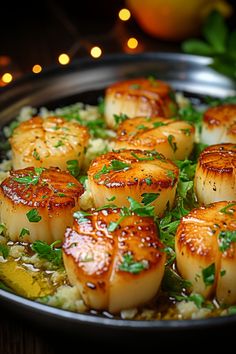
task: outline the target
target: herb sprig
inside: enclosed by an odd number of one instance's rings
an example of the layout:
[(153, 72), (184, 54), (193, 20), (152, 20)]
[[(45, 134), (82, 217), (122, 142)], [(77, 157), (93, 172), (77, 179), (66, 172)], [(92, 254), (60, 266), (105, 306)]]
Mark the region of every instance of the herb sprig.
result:
[(225, 75), (236, 79), (236, 30), (230, 31), (223, 16), (219, 12), (215, 10), (209, 14), (206, 20), (202, 30), (202, 35), (203, 39), (192, 39), (185, 41), (182, 45), (183, 52), (212, 57), (212, 62), (208, 65), (217, 71)]

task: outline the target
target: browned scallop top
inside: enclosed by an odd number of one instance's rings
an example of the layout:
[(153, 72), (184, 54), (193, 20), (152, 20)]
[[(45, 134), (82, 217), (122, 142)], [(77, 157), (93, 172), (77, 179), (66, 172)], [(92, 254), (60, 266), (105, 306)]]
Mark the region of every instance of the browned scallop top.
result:
[(163, 116), (168, 117), (172, 116), (176, 114), (177, 106), (174, 93), (171, 87), (166, 83), (162, 81), (151, 78), (137, 78), (120, 82), (117, 82), (110, 86), (106, 91), (107, 96), (113, 95), (117, 98), (125, 98), (129, 99), (136, 98), (134, 99), (140, 98), (145, 102), (146, 100), (156, 104), (156, 109), (153, 110), (153, 115), (158, 114)]
[(204, 169), (214, 172), (214, 171), (218, 173), (232, 173), (234, 170), (236, 166), (236, 144), (226, 143), (224, 144), (218, 144), (209, 146), (203, 150), (199, 157), (199, 159), (198, 164)]
[[(133, 263), (138, 263), (137, 266), (141, 271), (148, 271), (159, 264), (164, 257), (163, 250), (163, 246), (158, 237), (156, 225), (152, 217), (141, 217), (136, 215), (124, 216), (120, 222), (121, 214), (121, 209), (106, 209), (98, 211), (92, 211), (89, 215), (74, 220), (73, 228), (67, 228), (65, 239), (63, 246), (63, 251), (67, 256), (71, 256), (73, 260), (78, 266), (78, 271), (93, 276), (95, 279), (103, 274), (110, 275), (111, 270), (115, 265), (116, 271), (125, 273), (127, 277), (137, 275), (125, 268), (124, 262), (129, 261), (127, 267)], [(109, 231), (110, 224), (119, 222), (114, 231)]]
[(128, 141), (130, 143), (134, 145), (139, 145), (140, 143), (148, 147), (156, 147), (160, 144), (168, 141), (168, 137), (172, 134), (190, 135), (194, 133), (195, 129), (194, 127), (184, 121), (159, 117), (137, 117), (132, 119), (127, 119), (119, 125), (117, 132), (117, 138), (118, 142)]
[(83, 192), (83, 186), (72, 176), (67, 172), (63, 172), (56, 168), (51, 168), (49, 169), (29, 167), (24, 169), (16, 170), (10, 172), (10, 177), (6, 178), (1, 184), (0, 189), (0, 194), (1, 198), (7, 198), (15, 204), (22, 204), (26, 206), (33, 207), (48, 208), (49, 210), (55, 208), (74, 207), (79, 197)]
[(204, 119), (203, 117), (204, 123), (206, 123), (210, 129), (211, 126), (213, 128), (217, 126), (223, 125), (227, 125), (236, 123), (236, 104), (224, 104), (226, 105), (222, 105), (214, 107), (209, 108), (204, 114)]
[(55, 117), (53, 116), (45, 118), (38, 116), (36, 116), (20, 124), (14, 131), (13, 135), (10, 139), (11, 144), (16, 150), (27, 151), (30, 147), (35, 150), (35, 143), (40, 141), (40, 146), (41, 153), (47, 157), (53, 152), (53, 154), (57, 153), (59, 156), (63, 150), (68, 151), (82, 145), (86, 144), (89, 137), (88, 129), (74, 121), (69, 121), (61, 117)]
[(96, 184), (103, 185), (109, 188), (115, 188), (148, 184), (147, 180), (151, 180), (150, 185), (150, 189), (173, 187), (178, 179), (179, 172), (178, 168), (174, 163), (167, 159), (162, 155), (155, 151), (125, 150), (121, 150), (119, 151), (107, 153), (96, 158), (92, 163), (88, 171), (88, 175)]
[[(177, 247), (184, 248), (189, 253), (197, 255), (201, 257), (211, 258), (215, 254), (219, 253), (223, 238), (227, 239), (227, 235), (220, 233), (223, 232), (236, 232), (236, 202), (229, 202), (221, 201), (223, 202), (218, 202), (192, 210), (188, 215), (182, 218), (176, 234)], [(230, 258), (234, 256), (236, 251), (235, 242), (231, 242), (222, 252), (222, 255), (227, 258)]]

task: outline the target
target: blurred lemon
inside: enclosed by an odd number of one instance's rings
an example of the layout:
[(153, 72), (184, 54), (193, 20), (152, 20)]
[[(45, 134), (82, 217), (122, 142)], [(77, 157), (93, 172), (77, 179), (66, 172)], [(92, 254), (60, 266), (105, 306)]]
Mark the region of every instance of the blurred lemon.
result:
[(126, 0), (127, 7), (130, 9), (132, 14), (143, 30), (149, 34), (163, 39), (174, 40), (182, 40), (198, 34), (200, 30), (202, 22), (207, 15), (214, 9), (216, 9), (224, 16), (229, 16), (232, 12), (231, 6), (224, 0), (144, 0)]

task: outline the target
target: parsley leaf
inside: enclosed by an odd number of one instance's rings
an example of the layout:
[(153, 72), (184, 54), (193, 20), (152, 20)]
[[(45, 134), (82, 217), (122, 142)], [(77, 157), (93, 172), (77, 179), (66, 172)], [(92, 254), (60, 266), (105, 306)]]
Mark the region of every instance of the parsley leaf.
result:
[(29, 221), (30, 222), (39, 222), (42, 218), (39, 214), (37, 209), (31, 209), (30, 211), (26, 213), (27, 218)]
[(39, 258), (45, 259), (46, 260), (52, 263), (56, 266), (61, 266), (62, 264), (62, 250), (59, 248), (54, 248), (55, 245), (61, 243), (61, 241), (55, 241), (50, 245), (49, 245), (45, 242), (40, 240), (36, 240), (31, 246), (32, 250), (36, 253), (38, 254)]
[(219, 240), (220, 244), (219, 248), (221, 252), (223, 252), (227, 250), (230, 246), (232, 242), (236, 242), (236, 231), (231, 231), (227, 230), (225, 231), (221, 231), (219, 235)]
[(119, 270), (126, 272), (128, 272), (134, 274), (138, 274), (149, 267), (148, 261), (145, 260), (139, 261), (138, 262), (134, 260), (133, 255), (129, 253), (127, 253), (123, 255), (123, 259), (122, 262), (119, 266)]
[(206, 268), (202, 270), (202, 272), (203, 280), (206, 286), (212, 285), (214, 283), (215, 279), (215, 263), (213, 263)]
[(143, 197), (142, 202), (145, 205), (147, 205), (151, 203), (157, 199), (159, 197), (160, 193), (143, 193), (141, 196)]
[(80, 170), (78, 160), (69, 160), (65, 163), (67, 164), (67, 169), (71, 175), (75, 177), (76, 179), (79, 175)]
[(168, 138), (167, 139), (169, 144), (174, 152), (177, 150), (177, 145), (175, 141), (172, 140), (174, 140), (174, 136), (172, 135), (168, 135)]
[(125, 114), (122, 113), (119, 115), (114, 114), (115, 125), (116, 127), (121, 123), (127, 119), (130, 118)]
[(5, 260), (8, 256), (10, 251), (10, 250), (8, 246), (4, 244), (0, 243), (0, 252), (2, 255)]
[(228, 215), (232, 215), (235, 211), (236, 210), (231, 207), (236, 206), (236, 203), (230, 203), (221, 209), (219, 211), (223, 213)]

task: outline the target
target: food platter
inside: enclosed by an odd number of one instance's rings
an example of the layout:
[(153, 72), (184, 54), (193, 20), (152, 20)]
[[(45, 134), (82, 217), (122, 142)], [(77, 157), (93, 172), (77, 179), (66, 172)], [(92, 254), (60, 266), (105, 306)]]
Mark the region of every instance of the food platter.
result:
[[(28, 105), (36, 107), (45, 106), (49, 108), (53, 108), (78, 101), (90, 104), (96, 104), (98, 98), (104, 94), (104, 89), (112, 83), (129, 78), (154, 75), (159, 79), (167, 82), (172, 85), (175, 90), (183, 92), (194, 100), (199, 99), (203, 96), (225, 97), (235, 95), (235, 84), (229, 79), (217, 73), (208, 66), (212, 62), (210, 58), (171, 53), (146, 53), (135, 55), (126, 55), (120, 54), (108, 56), (96, 61), (89, 59), (80, 60), (65, 68), (51, 68), (40, 76), (27, 76), (2, 91), (0, 97), (0, 122), (1, 128), (15, 118), (21, 108)], [(81, 314), (63, 310), (38, 303), (8, 292), (4, 290), (0, 290), (1, 305), (6, 306), (11, 310), (31, 320), (42, 324), (46, 322), (48, 326), (65, 328), (69, 331), (91, 334), (91, 330), (96, 329), (96, 336), (105, 329), (107, 335), (109, 331), (112, 335), (127, 334), (134, 334), (138, 332), (148, 334), (176, 332), (189, 329), (201, 329), (207, 327), (220, 327), (236, 323), (236, 315), (197, 320), (138, 321), (130, 320), (124, 320), (89, 314)]]

